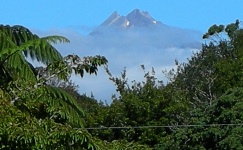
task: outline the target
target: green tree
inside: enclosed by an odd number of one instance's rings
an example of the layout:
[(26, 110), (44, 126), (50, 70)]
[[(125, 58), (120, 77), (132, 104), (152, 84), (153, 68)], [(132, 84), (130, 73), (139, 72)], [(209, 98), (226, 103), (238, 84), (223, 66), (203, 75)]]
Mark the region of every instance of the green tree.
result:
[[(76, 101), (70, 94), (59, 88), (48, 85), (47, 81), (53, 77), (57, 77), (61, 80), (67, 80), (70, 75), (73, 71), (77, 74), (84, 75), (84, 72), (93, 73), (97, 72), (98, 66), (106, 64), (107, 60), (103, 57), (97, 56), (80, 58), (76, 55), (70, 55), (63, 58), (60, 54), (50, 43), (69, 42), (65, 37), (57, 36), (39, 37), (23, 26), (10, 26), (0, 25), (0, 69), (1, 107), (0, 142), (1, 148), (10, 149), (97, 149), (97, 146), (87, 131), (83, 129), (83, 119), (84, 115), (83, 111), (78, 105)], [(50, 76), (41, 76), (27, 60), (26, 57), (30, 57), (46, 65), (46, 69)]]
[[(152, 72), (145, 72), (144, 76), (145, 80), (141, 82), (133, 81), (129, 84), (126, 77), (126, 73), (125, 69), (120, 78), (110, 76), (112, 80), (116, 86), (120, 96), (117, 97), (113, 96), (113, 101), (108, 108), (104, 118), (103, 123), (100, 123), (100, 127), (105, 128), (96, 135), (103, 140), (106, 140), (111, 142), (115, 140), (124, 140), (130, 142), (137, 142), (143, 145), (148, 145), (151, 147), (160, 142), (166, 134), (171, 134), (171, 130), (170, 128), (156, 127), (153, 126), (171, 126), (171, 128), (176, 125), (182, 121), (184, 114), (187, 108), (187, 102), (183, 98), (183, 91), (173, 91), (170, 86), (165, 87), (162, 82), (157, 80), (155, 77), (155, 73), (152, 69)], [(144, 65), (141, 69), (145, 70)], [(122, 128), (115, 128), (120, 127)]]
[(240, 27), (238, 19), (236, 22), (226, 26), (222, 25), (213, 25), (203, 37), (209, 39), (203, 46), (201, 51), (196, 54), (186, 63), (179, 66), (178, 70), (173, 73), (171, 71), (172, 79), (171, 85), (176, 89), (184, 89), (186, 96), (192, 107), (188, 112), (182, 127), (175, 128), (172, 134), (164, 138), (158, 146), (158, 149), (242, 149), (242, 143), (241, 139), (242, 129), (242, 115), (241, 111), (242, 101), (241, 103), (242, 95), (242, 53), (243, 45), (242, 43), (243, 31)]
[(175, 128), (172, 134), (167, 136), (161, 143), (157, 145), (157, 149), (183, 149), (187, 150), (196, 149), (200, 149), (204, 150), (209, 149), (219, 150), (224, 149), (235, 149), (239, 150), (243, 148), (242, 133), (243, 133), (242, 122), (243, 113), (242, 112), (242, 107), (243, 101), (242, 103), (243, 89), (241, 88), (234, 88), (229, 90), (217, 99), (213, 101), (212, 105), (208, 108), (207, 112), (198, 111), (198, 110), (193, 111), (194, 115), (190, 116), (190, 124), (197, 126), (181, 127)]
[(241, 28), (238, 20), (234, 23), (230, 24), (226, 26), (222, 25), (213, 25), (203, 37), (206, 38), (205, 44), (202, 45), (202, 50), (196, 53), (189, 59), (187, 63), (179, 64), (177, 61), (177, 70), (173, 70), (167, 73), (167, 75), (171, 81), (174, 87), (180, 89), (184, 89), (187, 95), (188, 99), (194, 108), (197, 107), (205, 107), (205, 105), (210, 106), (215, 98), (217, 98), (227, 91), (230, 88), (237, 86), (242, 86), (241, 82), (242, 58), (242, 41), (240, 40), (243, 34), (243, 32)]

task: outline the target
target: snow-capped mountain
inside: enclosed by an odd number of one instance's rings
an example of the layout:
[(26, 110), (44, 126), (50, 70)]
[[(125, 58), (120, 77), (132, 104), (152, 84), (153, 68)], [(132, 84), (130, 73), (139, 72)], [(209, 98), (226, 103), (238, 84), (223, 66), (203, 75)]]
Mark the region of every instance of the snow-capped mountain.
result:
[(116, 43), (118, 47), (124, 45), (129, 45), (133, 40), (133, 45), (136, 45), (138, 42), (144, 46), (160, 48), (160, 49), (170, 47), (178, 47), (183, 48), (187, 47), (192, 48), (198, 48), (201, 46), (199, 42), (194, 39), (200, 40), (201, 35), (196, 31), (174, 27), (162, 23), (162, 22), (155, 19), (146, 11), (142, 11), (138, 9), (136, 9), (131, 12), (125, 16), (119, 15), (117, 11), (114, 12), (102, 23), (89, 34), (90, 38), (99, 38), (98, 42), (99, 41), (107, 42), (107, 45), (113, 45)]
[(116, 11), (106, 20), (101, 24), (101, 26), (105, 26), (122, 27), (126, 28), (137, 27), (143, 27), (153, 25), (161, 24), (161, 22), (159, 21), (157, 21), (153, 18), (152, 18), (148, 12), (139, 10), (140, 9), (135, 9), (126, 16), (123, 16), (119, 15), (117, 11)]
[(134, 31), (137, 29), (150, 30), (150, 31), (154, 30), (158, 30), (158, 28), (160, 28), (159, 30), (170, 30), (170, 27), (164, 24), (159, 21), (155, 20), (147, 11), (142, 11), (138, 9), (135, 9), (127, 15), (125, 16), (119, 15), (117, 11), (113, 12), (109, 17), (94, 30), (89, 34), (92, 35), (101, 35), (114, 34), (111, 32), (116, 32), (117, 34), (121, 34), (118, 32), (123, 31), (121, 32), (128, 31)]

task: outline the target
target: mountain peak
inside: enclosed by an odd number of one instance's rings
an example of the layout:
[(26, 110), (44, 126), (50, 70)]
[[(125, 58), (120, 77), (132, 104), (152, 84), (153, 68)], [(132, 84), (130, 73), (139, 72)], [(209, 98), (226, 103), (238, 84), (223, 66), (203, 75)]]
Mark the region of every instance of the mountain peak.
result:
[(138, 9), (136, 9), (134, 10), (126, 16), (128, 20), (130, 20), (131, 21), (133, 26), (146, 26), (156, 24), (157, 22), (154, 18), (153, 19), (147, 11), (142, 11)]
[(129, 13), (138, 13), (142, 11), (139, 9), (135, 9), (131, 12)]
[(134, 9), (134, 10), (127, 15), (127, 16), (136, 15), (149, 16), (150, 16), (148, 12), (146, 11), (142, 11), (138, 9)]
[(111, 24), (113, 22), (120, 17), (120, 16), (117, 11), (115, 11), (100, 25), (102, 25), (106, 26)]
[(153, 19), (147, 11), (142, 11), (138, 9), (134, 9), (134, 10), (127, 15), (128, 16), (123, 16), (119, 15), (117, 11), (113, 12), (110, 17), (109, 17), (100, 25), (105, 26), (111, 26), (127, 28), (134, 27), (141, 27), (146, 26), (153, 25), (158, 23), (159, 22), (154, 19)]

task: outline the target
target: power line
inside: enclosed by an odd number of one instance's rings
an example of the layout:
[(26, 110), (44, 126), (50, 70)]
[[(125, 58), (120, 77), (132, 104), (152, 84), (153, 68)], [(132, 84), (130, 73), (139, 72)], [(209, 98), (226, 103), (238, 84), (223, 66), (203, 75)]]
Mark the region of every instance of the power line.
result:
[[(233, 123), (231, 124), (196, 124), (174, 125), (163, 125), (147, 126), (112, 126), (108, 127), (100, 125), (102, 126), (98, 127), (94, 127), (80, 128), (72, 128), (74, 129), (78, 129), (93, 130), (97, 130), (114, 129), (136, 129), (153, 128), (170, 128), (174, 129), (178, 128), (195, 127), (211, 127), (228, 126), (243, 126), (243, 123), (233, 124)], [(0, 116), (0, 118), (9, 118), (5, 116), (3, 117)]]
[[(94, 130), (98, 129), (96, 130), (109, 129), (137, 129), (152, 128), (172, 128), (177, 129), (175, 128), (191, 127), (211, 127), (226, 126), (243, 126), (243, 124), (205, 124), (199, 125), (193, 124), (195, 125), (169, 125), (153, 126), (131, 126), (115, 127), (108, 127), (102, 126), (98, 127), (94, 127), (82, 128), (85, 129), (90, 130)], [(78, 129), (80, 129), (79, 127)]]

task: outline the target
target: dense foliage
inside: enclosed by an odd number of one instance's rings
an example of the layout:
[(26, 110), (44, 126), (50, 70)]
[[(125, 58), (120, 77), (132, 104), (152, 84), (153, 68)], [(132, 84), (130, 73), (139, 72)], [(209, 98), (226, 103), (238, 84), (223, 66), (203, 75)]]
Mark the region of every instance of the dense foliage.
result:
[[(235, 22), (226, 26), (222, 25), (213, 25), (203, 37), (206, 39), (200, 51), (196, 53), (185, 63), (180, 64), (176, 60), (177, 69), (165, 72), (170, 82), (166, 85), (156, 79), (153, 71), (144, 74), (145, 80), (141, 82), (134, 81), (129, 84), (126, 75), (126, 70), (122, 73), (120, 78), (114, 77), (108, 72), (112, 81), (115, 84), (120, 95), (118, 97), (114, 96), (113, 101), (108, 107), (97, 103), (89, 105), (96, 108), (84, 110), (90, 115), (86, 120), (86, 127), (98, 127), (88, 131), (93, 135), (103, 140), (112, 141), (119, 140), (138, 143), (156, 149), (242, 149), (243, 143), (241, 136), (243, 131), (242, 124), (242, 81), (243, 73), (242, 69), (243, 51), (243, 29), (240, 28), (240, 21)], [(141, 67), (145, 70), (144, 66)]]
[[(25, 27), (21, 26), (7, 26), (1, 25), (0, 28), (0, 85), (1, 97), (0, 138), (1, 149), (98, 149), (98, 145), (93, 140), (88, 132), (83, 127), (83, 119), (84, 115), (83, 111), (78, 105), (74, 97), (69, 94), (64, 90), (47, 84), (48, 81), (53, 77), (66, 81), (73, 71), (82, 77), (85, 71), (89, 73), (96, 73), (98, 66), (106, 64), (107, 60), (103, 57), (97, 56), (80, 58), (74, 54), (63, 58), (60, 54), (50, 43), (69, 42), (65, 37), (57, 36), (52, 36), (40, 38)], [(46, 69), (48, 76), (43, 75), (36, 71), (32, 65), (27, 61), (26, 57), (29, 57), (46, 65)]]
[[(203, 37), (205, 41), (200, 51), (196, 53), (185, 63), (176, 63), (176, 69), (165, 72), (170, 82), (165, 85), (155, 77), (155, 73), (153, 69), (148, 73), (142, 64), (144, 72), (144, 81), (133, 81), (129, 84), (126, 74), (126, 70), (122, 71), (121, 77), (113, 77), (107, 68), (110, 80), (114, 83), (119, 94), (112, 97), (112, 103), (108, 105), (91, 97), (79, 94), (75, 85), (68, 79), (72, 73), (79, 74), (82, 78), (85, 73), (97, 73), (98, 66), (107, 64), (107, 60), (103, 57), (99, 56), (81, 58), (76, 55), (61, 56), (51, 43), (62, 42), (69, 42), (65, 37), (53, 36), (41, 38), (33, 34), (27, 29), (21, 26), (0, 26), (0, 37), (0, 123), (0, 149), (116, 149), (120, 150), (131, 149), (156, 149), (160, 150), (173, 149), (209, 149), (213, 150), (230, 149), (243, 149), (242, 135), (243, 131), (243, 100), (243, 30), (240, 26), (239, 20), (229, 25), (213, 25)], [(26, 60), (28, 56), (43, 63), (46, 67), (35, 68)]]

